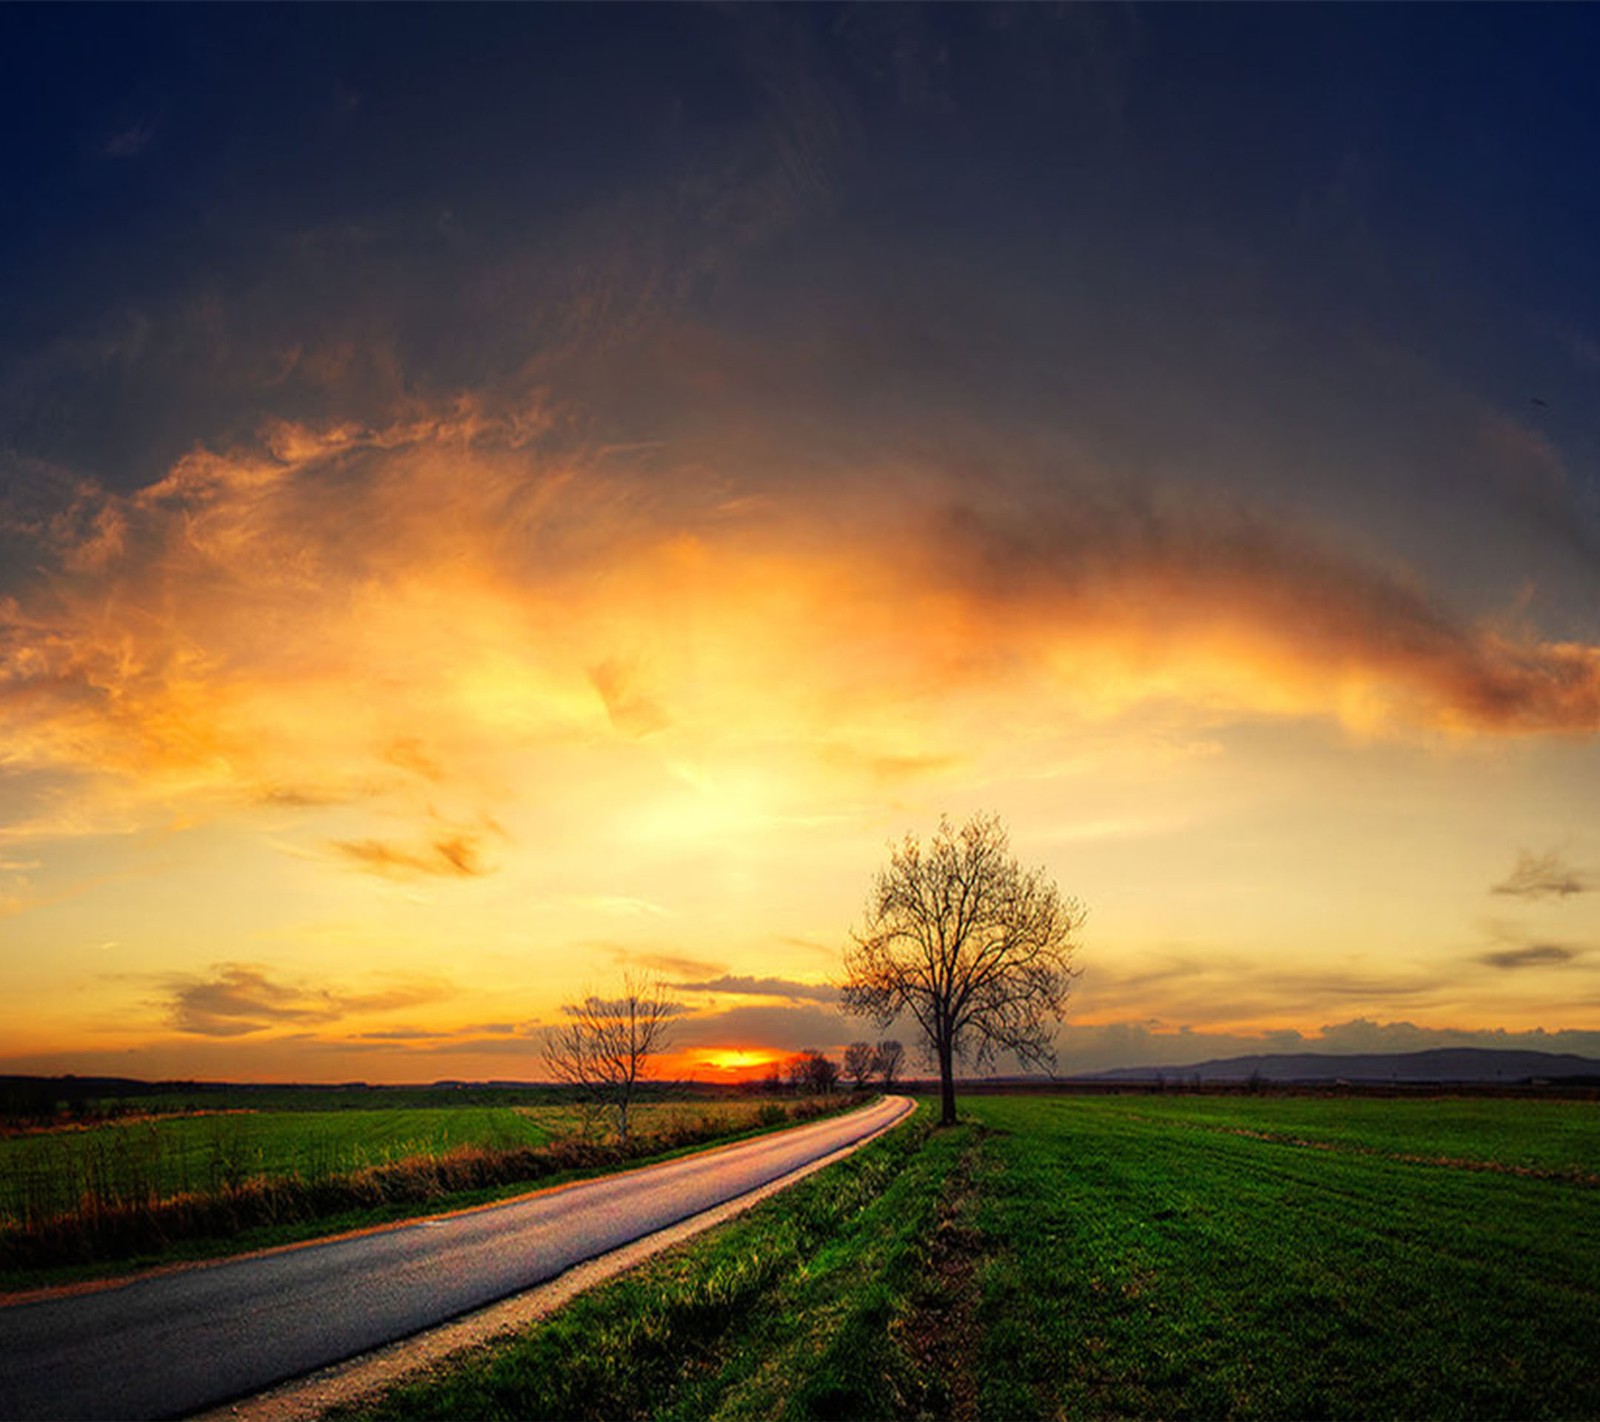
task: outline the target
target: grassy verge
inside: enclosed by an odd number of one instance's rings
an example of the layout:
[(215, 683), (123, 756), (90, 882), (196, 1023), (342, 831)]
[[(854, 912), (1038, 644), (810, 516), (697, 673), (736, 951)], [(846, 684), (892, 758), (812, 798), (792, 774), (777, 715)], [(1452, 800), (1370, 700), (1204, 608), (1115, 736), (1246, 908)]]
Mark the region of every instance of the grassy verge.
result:
[(1600, 1418), (1592, 1339), (1600, 1333), (1600, 1113), (1590, 1106), (1563, 1118), (1553, 1144), (1548, 1123), (1517, 1101), (1490, 1102), (1483, 1126), (1415, 1103), (1322, 1101), (1229, 1103), (1223, 1119), (1208, 1106), (1140, 1099), (989, 1097), (964, 1102), (962, 1126), (932, 1131), (928, 1113), (727, 1226), (588, 1296), (517, 1339), (482, 1349), (365, 1409), (361, 1417), (1051, 1417)]
[[(510, 1123), (468, 1110), (461, 1121), (449, 1122), (449, 1110), (428, 1113), (433, 1134), (418, 1141), (412, 1112), (338, 1112), (338, 1150), (317, 1149), (319, 1120), (314, 1116), (227, 1118), (221, 1125), (249, 1131), (256, 1150), (228, 1152), (202, 1167), (202, 1189), (171, 1189), (175, 1163), (192, 1168), (183, 1148), (200, 1131), (216, 1128), (217, 1118), (103, 1126), (54, 1140), (13, 1140), (13, 1158), (23, 1150), (71, 1149), (70, 1167), (85, 1183), (72, 1207), (0, 1214), (0, 1289), (13, 1290), (111, 1275), (170, 1262), (242, 1252), (392, 1221), (419, 1213), (469, 1207), (543, 1186), (661, 1159), (714, 1142), (735, 1140), (857, 1104), (841, 1097), (833, 1102), (689, 1104), (655, 1103), (639, 1112), (638, 1127), (626, 1144), (558, 1134), (568, 1123), (553, 1112), (508, 1112)], [(376, 1140), (384, 1143), (377, 1162), (338, 1169)], [(454, 1144), (486, 1132), (490, 1144)], [(269, 1157), (261, 1142), (281, 1147)], [(398, 1118), (373, 1123), (371, 1115)]]
[(631, 1275), (580, 1297), (550, 1321), (513, 1340), (483, 1347), (362, 1409), (336, 1410), (340, 1417), (621, 1418), (652, 1416), (690, 1419), (732, 1416), (858, 1417), (916, 1413), (931, 1380), (898, 1343), (896, 1324), (917, 1291), (926, 1241), (936, 1224), (942, 1185), (971, 1142), (967, 1131), (930, 1134), (926, 1111), (914, 1120), (703, 1239), (680, 1247)]

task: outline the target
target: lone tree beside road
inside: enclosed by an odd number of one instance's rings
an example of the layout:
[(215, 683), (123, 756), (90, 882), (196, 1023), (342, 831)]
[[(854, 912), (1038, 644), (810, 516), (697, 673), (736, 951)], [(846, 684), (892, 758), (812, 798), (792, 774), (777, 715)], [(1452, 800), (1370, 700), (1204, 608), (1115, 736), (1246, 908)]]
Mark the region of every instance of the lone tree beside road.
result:
[(867, 905), (864, 928), (845, 952), (844, 1009), (887, 1026), (902, 1012), (914, 1019), (941, 1074), (941, 1125), (955, 1123), (954, 1063), (971, 1052), (981, 1068), (1004, 1049), (1026, 1063), (1053, 1067), (1050, 1025), (1062, 1018), (1073, 977), (1073, 934), (1085, 919), (1078, 901), (1063, 897), (1042, 869), (1023, 870), (1009, 851), (1008, 837), (998, 817), (977, 815), (956, 831), (946, 817), (927, 846), (909, 834), (876, 877)]
[(660, 982), (642, 982), (630, 976), (623, 979), (621, 995), (615, 998), (588, 997), (560, 1008), (565, 1020), (547, 1029), (544, 1046), (545, 1062), (555, 1080), (580, 1088), (580, 1094), (612, 1114), (618, 1136), (626, 1144), (629, 1130), (629, 1111), (638, 1085), (650, 1076), (651, 1058), (666, 1049), (671, 1021), (685, 1010), (681, 1004), (670, 1000)]

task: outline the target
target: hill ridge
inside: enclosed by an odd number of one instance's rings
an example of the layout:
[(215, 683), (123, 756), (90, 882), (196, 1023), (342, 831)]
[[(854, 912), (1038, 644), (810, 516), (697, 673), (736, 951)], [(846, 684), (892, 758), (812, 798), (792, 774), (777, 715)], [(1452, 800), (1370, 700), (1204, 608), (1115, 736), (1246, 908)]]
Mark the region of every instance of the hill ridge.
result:
[(1158, 1077), (1223, 1081), (1255, 1079), (1278, 1082), (1338, 1081), (1364, 1082), (1515, 1083), (1538, 1079), (1566, 1079), (1576, 1077), (1600, 1079), (1600, 1061), (1569, 1053), (1550, 1053), (1531, 1049), (1449, 1047), (1403, 1052), (1338, 1053), (1314, 1052), (1249, 1054), (1179, 1065), (1155, 1065), (1115, 1068), (1083, 1075), (1081, 1079), (1111, 1081), (1152, 1080)]

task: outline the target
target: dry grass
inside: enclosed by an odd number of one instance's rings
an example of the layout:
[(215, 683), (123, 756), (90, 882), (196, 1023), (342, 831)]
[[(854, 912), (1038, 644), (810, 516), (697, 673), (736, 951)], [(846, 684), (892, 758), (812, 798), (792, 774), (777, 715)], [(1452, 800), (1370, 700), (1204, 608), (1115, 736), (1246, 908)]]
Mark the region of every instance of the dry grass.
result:
[(627, 1143), (579, 1131), (577, 1114), (566, 1108), (524, 1108), (546, 1139), (537, 1145), (424, 1147), (355, 1168), (337, 1168), (328, 1157), (273, 1169), (218, 1135), (209, 1155), (185, 1169), (186, 1188), (170, 1188), (171, 1163), (160, 1134), (108, 1126), (84, 1134), (68, 1180), (42, 1175), (34, 1188), (15, 1191), (9, 1217), (0, 1220), (0, 1270), (7, 1274), (157, 1255), (183, 1241), (232, 1238), (242, 1233), (400, 1206), (439, 1206), (474, 1192), (606, 1169), (789, 1121), (808, 1119), (848, 1103), (839, 1097), (830, 1101), (650, 1103), (637, 1109), (635, 1129)]

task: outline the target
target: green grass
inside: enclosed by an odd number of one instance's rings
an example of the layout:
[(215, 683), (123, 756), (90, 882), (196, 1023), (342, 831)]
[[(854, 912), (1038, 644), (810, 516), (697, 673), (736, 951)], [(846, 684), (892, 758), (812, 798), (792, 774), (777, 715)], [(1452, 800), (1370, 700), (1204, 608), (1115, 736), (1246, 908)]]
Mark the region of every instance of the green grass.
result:
[(1595, 1103), (1575, 1100), (1507, 1100), (1481, 1097), (1389, 1099), (1351, 1095), (1325, 1097), (1162, 1095), (1096, 1101), (1100, 1110), (1177, 1124), (1248, 1130), (1314, 1141), (1333, 1147), (1448, 1161), (1493, 1164), (1506, 1168), (1582, 1175), (1600, 1172), (1600, 1143), (1597, 1139)]
[(929, 1113), (720, 1230), (576, 1301), (551, 1321), (386, 1396), (368, 1417), (931, 1417), (1600, 1418), (1600, 1371), (1592, 1365), (1600, 1311), (1600, 1106), (1564, 1102), (1150, 1097), (983, 1097), (963, 1100), (961, 1127), (931, 1131)]
[[(1471, 1103), (1491, 1109), (1493, 1129), (1473, 1141), (1448, 1111), (1430, 1125), (1425, 1102), (1178, 1100), (1146, 1114), (1126, 1100), (989, 1100), (973, 1109), (998, 1130), (985, 1151), (973, 1223), (987, 1244), (981, 1275), (985, 1329), (979, 1361), (984, 1415), (1355, 1417), (1600, 1417), (1600, 1379), (1592, 1364), (1592, 1340), (1600, 1334), (1600, 1193), (1581, 1183), (1414, 1163), (1384, 1155), (1257, 1139), (1195, 1123), (1292, 1127), (1303, 1137), (1369, 1147), (1470, 1147), (1469, 1158), (1509, 1165), (1540, 1154), (1541, 1115), (1520, 1102)], [(1600, 1112), (1580, 1105), (1555, 1159), (1591, 1170), (1600, 1159)]]
[(75, 1208), (84, 1196), (99, 1193), (110, 1201), (217, 1189), (250, 1177), (324, 1178), (418, 1155), (438, 1155), (459, 1148), (507, 1149), (547, 1144), (560, 1108), (435, 1107), (218, 1114), (150, 1118), (101, 1126), (0, 1139), (0, 1217), (20, 1221)]
[(672, 1252), (624, 1279), (580, 1297), (551, 1320), (515, 1342), (475, 1350), (465, 1364), (444, 1369), (428, 1381), (397, 1388), (358, 1414), (369, 1418), (467, 1416), (478, 1418), (698, 1418), (728, 1415), (875, 1416), (914, 1408), (924, 1383), (893, 1342), (891, 1324), (903, 1298), (916, 1286), (923, 1243), (934, 1226), (941, 1184), (960, 1158), (968, 1132), (930, 1134), (925, 1110), (920, 1118), (696, 1243)]
[[(469, 1207), (568, 1179), (624, 1167), (816, 1115), (824, 1102), (703, 1099), (646, 1102), (634, 1109), (629, 1143), (597, 1138), (574, 1106), (446, 1106), (166, 1115), (0, 1139), (0, 1289), (20, 1289), (126, 1272), (156, 1264), (263, 1248), (435, 1211)], [(825, 1106), (845, 1110), (855, 1102), (841, 1095)]]

